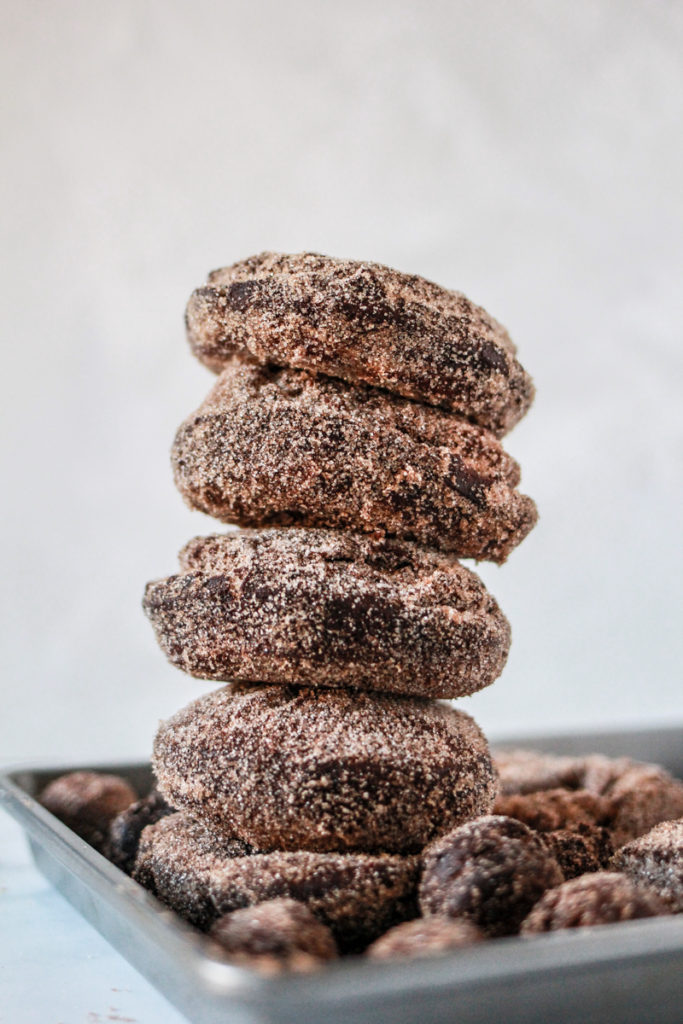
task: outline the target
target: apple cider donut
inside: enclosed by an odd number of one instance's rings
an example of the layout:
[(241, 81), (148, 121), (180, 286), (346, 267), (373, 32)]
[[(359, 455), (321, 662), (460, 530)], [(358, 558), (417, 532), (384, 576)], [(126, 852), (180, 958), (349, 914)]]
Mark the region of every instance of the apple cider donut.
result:
[(458, 563), (454, 556), (381, 535), (363, 535), (319, 529), (276, 528), (194, 538), (180, 553), (181, 574), (147, 584), (144, 605), (162, 649), (173, 663), (194, 676), (205, 679), (365, 689), (451, 699), (477, 691), (493, 682), (505, 665), (510, 642), (509, 624), (477, 576)]
[(262, 850), (367, 851), (416, 852), (432, 839), (459, 824), (489, 810), (494, 799), (495, 779), (485, 738), (471, 718), (449, 706), (421, 699), (382, 694), (260, 685), (226, 687), (198, 699), (160, 726), (154, 745), (153, 764), (161, 792), (172, 805), (198, 817), (211, 828), (236, 837)]
[(515, 357), (516, 349), (504, 327), (459, 292), (450, 291), (417, 276), (402, 273), (381, 265), (308, 253), (293, 255), (263, 253), (210, 273), (207, 284), (193, 292), (186, 311), (187, 334), (195, 355), (210, 368), (219, 372), (234, 355), (245, 354), (263, 364), (293, 367), (340, 378), (353, 384), (371, 384), (413, 399), (447, 408), (503, 436), (526, 412), (534, 397), (532, 381)]
[(187, 419), (177, 433), (171, 455), (176, 483), (187, 504), (223, 521), (246, 526), (277, 525), (338, 528), (360, 532), (384, 532), (466, 557), (502, 562), (536, 524), (534, 501), (518, 492), (519, 468), (491, 433), (450, 414), (372, 388), (354, 387), (339, 381), (294, 370), (278, 370), (233, 363), (227, 367), (198, 411)]

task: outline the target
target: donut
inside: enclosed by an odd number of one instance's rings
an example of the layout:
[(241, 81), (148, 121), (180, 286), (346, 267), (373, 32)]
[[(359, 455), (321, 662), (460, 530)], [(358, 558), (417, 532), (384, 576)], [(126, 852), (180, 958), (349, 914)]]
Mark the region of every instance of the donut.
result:
[(76, 771), (59, 776), (45, 787), (40, 796), (40, 803), (68, 827), (101, 853), (107, 854), (110, 824), (115, 817), (138, 799), (137, 794), (123, 778), (117, 775), (86, 771)]
[(490, 937), (515, 934), (532, 907), (546, 890), (561, 883), (563, 876), (557, 861), (541, 838), (521, 822), (499, 815), (488, 815), (462, 825), (429, 845), (423, 853), (424, 868), (419, 890), (419, 902), (422, 913), (443, 915), (470, 920)]
[(261, 685), (254, 687), (231, 685), (198, 699), (161, 725), (154, 742), (153, 765), (160, 790), (171, 805), (195, 815), (212, 828), (237, 837), (263, 850), (366, 851), (415, 852), (441, 833), (489, 809), (494, 799), (495, 779), (485, 738), (471, 718), (447, 705), (421, 699), (372, 693)]
[(280, 898), (224, 914), (214, 922), (209, 936), (230, 961), (270, 975), (283, 970), (304, 972), (312, 970), (337, 956), (337, 949), (331, 930), (314, 916), (306, 904), (287, 898)]
[(424, 279), (373, 263), (336, 259), (313, 253), (293, 255), (263, 253), (211, 273), (206, 284), (192, 293), (186, 312), (188, 338), (194, 354), (214, 371), (220, 371), (234, 355), (245, 354), (263, 364), (286, 366), (337, 377), (353, 384), (368, 384), (459, 413), (502, 436), (527, 412), (534, 395), (533, 383), (515, 357), (516, 349), (505, 329), (461, 293), (447, 290)]
[(525, 794), (561, 787), (572, 790), (584, 790), (603, 798), (609, 805), (609, 815), (597, 822), (609, 827), (614, 849), (645, 833), (659, 822), (683, 817), (683, 784), (659, 765), (638, 762), (626, 757), (612, 758), (597, 754), (571, 758), (525, 750), (494, 750), (494, 762), (499, 775), (502, 795)]
[(514, 795), (499, 795), (494, 804), (493, 813), (511, 817), (523, 822), (536, 831), (549, 832), (561, 829), (570, 829), (582, 824), (604, 825), (610, 821), (612, 816), (612, 805), (609, 799), (584, 789), (570, 790), (559, 788), (538, 791), (534, 793)]
[(430, 956), (469, 946), (483, 941), (484, 936), (480, 929), (466, 919), (455, 919), (443, 916), (431, 916), (407, 921), (393, 927), (373, 943), (366, 951), (367, 956), (373, 959), (382, 960)]
[(545, 893), (522, 924), (521, 934), (527, 935), (569, 928), (606, 924), (668, 914), (667, 907), (653, 891), (637, 886), (625, 876), (614, 872), (601, 871), (572, 879)]
[(355, 387), (336, 380), (289, 369), (280, 370), (232, 363), (224, 370), (203, 405), (178, 429), (171, 454), (176, 484), (188, 505), (223, 521), (246, 526), (282, 525), (338, 528), (365, 533), (383, 532), (467, 557), (502, 562), (532, 528), (537, 518), (534, 501), (516, 491), (520, 470), (491, 433), (447, 413), (371, 388)]
[(132, 874), (133, 878), (195, 927), (205, 930), (213, 923), (217, 915), (209, 897), (209, 880), (212, 872), (223, 866), (228, 859), (242, 859), (253, 854), (253, 848), (239, 839), (222, 834), (218, 837), (199, 822), (185, 814), (175, 812), (145, 827), (140, 834)]
[(168, 906), (205, 931), (223, 914), (279, 898), (295, 899), (305, 904), (317, 918), (330, 928), (341, 952), (359, 952), (391, 926), (416, 915), (416, 892), (419, 869), (419, 859), (386, 854), (287, 852), (280, 851), (233, 857), (225, 852), (225, 840), (181, 812), (146, 828), (142, 834), (134, 876)]
[(147, 584), (143, 605), (165, 654), (176, 666), (202, 679), (357, 688), (429, 697), (453, 698), (472, 693), (492, 683), (504, 667), (510, 643), (509, 624), (478, 578), (451, 556), (388, 537), (291, 527), (194, 538), (180, 553), (181, 574)]
[(673, 912), (679, 913), (683, 912), (683, 818), (676, 820), (662, 822), (647, 833), (623, 846), (616, 853), (612, 862), (612, 869), (623, 872), (638, 884), (645, 884), (656, 892), (669, 905)]

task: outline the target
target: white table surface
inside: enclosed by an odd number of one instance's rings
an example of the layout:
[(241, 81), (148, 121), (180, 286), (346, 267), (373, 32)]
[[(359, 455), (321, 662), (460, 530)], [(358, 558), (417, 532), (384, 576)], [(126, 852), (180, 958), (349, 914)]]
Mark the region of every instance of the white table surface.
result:
[(35, 868), (22, 829), (7, 815), (0, 811), (0, 1023), (5, 1024), (173, 1024), (187, 1024), (186, 1020), (84, 920)]

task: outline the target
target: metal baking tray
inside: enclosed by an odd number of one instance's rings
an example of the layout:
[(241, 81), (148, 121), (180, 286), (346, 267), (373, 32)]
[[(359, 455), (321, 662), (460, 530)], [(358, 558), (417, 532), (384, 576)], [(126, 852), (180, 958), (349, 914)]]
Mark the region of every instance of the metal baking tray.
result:
[[(129, 779), (137, 790), (144, 793), (152, 780), (146, 765), (79, 766), (11, 771), (0, 778), (0, 803), (24, 826), (38, 868), (105, 938), (195, 1024), (381, 1024), (483, 1024), (544, 1022), (680, 1024), (683, 1017), (683, 915), (568, 931), (526, 939), (508, 938), (433, 958), (391, 963), (373, 963), (360, 957), (342, 960), (313, 974), (268, 977), (212, 959), (205, 951), (202, 937), (41, 807), (34, 798), (50, 780), (63, 772), (80, 769), (113, 771)], [(596, 751), (660, 763), (683, 778), (683, 731), (682, 727), (640, 732), (520, 738), (496, 742), (494, 746), (525, 746), (559, 753), (582, 754)]]

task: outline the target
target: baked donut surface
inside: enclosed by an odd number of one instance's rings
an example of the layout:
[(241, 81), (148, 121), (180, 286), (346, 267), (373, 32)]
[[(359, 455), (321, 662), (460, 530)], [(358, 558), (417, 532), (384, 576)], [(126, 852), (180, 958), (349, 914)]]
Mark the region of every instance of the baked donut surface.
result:
[(382, 854), (348, 853), (318, 853), (307, 851), (256, 853), (236, 856), (235, 842), (224, 839), (187, 815), (178, 812), (143, 830), (133, 876), (165, 903), (192, 923), (206, 930), (225, 913), (279, 898), (289, 898), (303, 902), (332, 932), (342, 952), (359, 951), (393, 925), (417, 915), (416, 896), (419, 867), (419, 858)]
[(448, 413), (379, 391), (296, 370), (264, 368), (233, 362), (225, 369), (201, 407), (179, 427), (171, 453), (176, 484), (188, 505), (219, 519), (244, 526), (278, 525), (337, 528), (366, 533), (383, 532), (451, 552), (459, 556), (502, 562), (535, 525), (537, 514), (533, 500), (517, 491), (519, 467), (491, 433)]
[(287, 366), (338, 377), (354, 384), (368, 384), (457, 412), (502, 436), (525, 414), (534, 397), (533, 383), (515, 357), (516, 349), (505, 329), (484, 310), (458, 292), (450, 291), (424, 279), (374, 263), (334, 258), (313, 253), (288, 255), (265, 252), (209, 274), (207, 284), (193, 292), (186, 310), (187, 335), (196, 357), (217, 372), (235, 355), (243, 352), (263, 364)]
[(173, 663), (194, 676), (205, 679), (366, 689), (452, 699), (489, 686), (504, 668), (510, 642), (509, 624), (478, 578), (449, 555), (381, 535), (362, 535), (322, 529), (277, 528), (195, 538), (180, 553), (181, 574), (147, 584), (144, 605), (162, 649)]
[(197, 816), (211, 828), (250, 843), (261, 850), (368, 851), (415, 852), (436, 836), (491, 808), (496, 784), (485, 737), (470, 717), (448, 706), (421, 699), (374, 693), (273, 686), (250, 687), (233, 685), (203, 696), (161, 725), (154, 744), (153, 764), (161, 792), (172, 805)]

